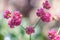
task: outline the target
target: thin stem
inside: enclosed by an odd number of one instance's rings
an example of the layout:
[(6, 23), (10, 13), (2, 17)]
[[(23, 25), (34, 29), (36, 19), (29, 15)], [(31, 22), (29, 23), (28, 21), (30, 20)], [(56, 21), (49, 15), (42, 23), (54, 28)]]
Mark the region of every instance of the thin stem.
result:
[(31, 40), (31, 33), (30, 35), (30, 40)]
[(35, 24), (34, 28), (37, 26), (40, 20), (40, 18), (36, 24)]
[(21, 25), (23, 29), (26, 30), (21, 24), (20, 27)]
[(60, 26), (57, 32), (57, 34), (58, 34), (60, 30)]

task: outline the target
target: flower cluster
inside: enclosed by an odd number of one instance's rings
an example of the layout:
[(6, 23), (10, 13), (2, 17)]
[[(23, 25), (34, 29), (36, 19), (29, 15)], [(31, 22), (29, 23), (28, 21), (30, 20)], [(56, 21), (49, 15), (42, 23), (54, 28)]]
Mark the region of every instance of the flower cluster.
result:
[(45, 15), (44, 9), (43, 8), (39, 8), (41, 9), (38, 9), (37, 16), (40, 17), (44, 15)]
[(44, 1), (46, 2), (43, 2), (43, 8), (48, 9), (52, 8), (51, 7), (51, 5), (48, 1), (49, 0)]
[(52, 17), (50, 13), (45, 11), (44, 9), (50, 9), (51, 7), (48, 1), (46, 0), (47, 1), (43, 2), (43, 8), (38, 9), (37, 13), (36, 13), (38, 17), (40, 17), (43, 22), (50, 22), (52, 19)]
[[(51, 17), (53, 16), (49, 13), (51, 12), (46, 11), (49, 10), (51, 7), (51, 5), (48, 0), (44, 1), (46, 2), (43, 2), (43, 8), (38, 9), (37, 13), (35, 14), (44, 22), (49, 22), (53, 20), (60, 20), (60, 16), (55, 16)], [(48, 36), (50, 39), (51, 40), (60, 40), (60, 35), (58, 34), (57, 34), (56, 30), (52, 29), (54, 30), (52, 30), (48, 32)]]
[(16, 26), (20, 25), (22, 20), (22, 16), (20, 12), (18, 11), (14, 11), (16, 12), (12, 13), (8, 10), (7, 9), (4, 13), (4, 18), (8, 19), (9, 17), (10, 19), (8, 22), (8, 23), (10, 26), (10, 28), (14, 28), (14, 26)]
[[(14, 26), (19, 26), (21, 24), (22, 18), (22, 14), (18, 11), (16, 11), (12, 13), (8, 10), (7, 9), (4, 13), (4, 18), (9, 19), (10, 18), (9, 22), (8, 20), (8, 26), (9, 24), (10, 28), (14, 28)], [(34, 27), (30, 26), (28, 27), (26, 27), (26, 33), (29, 35), (35, 32)]]
[(57, 34), (56, 30), (53, 30), (52, 28), (52, 30), (48, 32), (48, 36), (50, 39), (51, 40), (60, 40), (60, 35)]
[(26, 33), (29, 35), (35, 32), (34, 27), (30, 26), (28, 27), (26, 27)]
[[(35, 14), (44, 22), (50, 22), (50, 21), (59, 19), (60, 21), (60, 17), (55, 17), (57, 16), (53, 17), (52, 16), (50, 13), (50, 12), (44, 10), (49, 10), (51, 7), (50, 2), (49, 4), (48, 0), (44, 1), (46, 2), (43, 2), (43, 8), (38, 9), (37, 13)], [(19, 26), (21, 24), (22, 20), (22, 16), (21, 12), (17, 11), (13, 12), (13, 13), (8, 10), (7, 9), (4, 13), (4, 18), (9, 19), (10, 18), (9, 22), (8, 20), (8, 26), (9, 24), (10, 28), (14, 28), (15, 26)], [(57, 34), (56, 30), (52, 30), (48, 32), (48, 36), (50, 39), (51, 40), (60, 40), (60, 35), (58, 34)], [(35, 32), (34, 27), (32, 26), (28, 26), (30, 27), (26, 27), (26, 32), (29, 36), (30, 35)]]
[(4, 18), (8, 19), (9, 18), (11, 17), (11, 12), (8, 10), (7, 9), (4, 13)]
[(47, 12), (46, 14), (45, 12), (45, 15), (41, 17), (41, 20), (44, 22), (49, 22), (53, 19), (52, 18), (51, 14)]

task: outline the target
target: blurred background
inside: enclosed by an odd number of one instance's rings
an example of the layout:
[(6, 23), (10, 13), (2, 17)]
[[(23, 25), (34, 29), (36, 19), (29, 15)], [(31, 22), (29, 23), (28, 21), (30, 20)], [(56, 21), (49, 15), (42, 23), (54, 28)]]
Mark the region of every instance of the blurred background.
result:
[[(21, 26), (13, 28), (13, 29), (10, 28), (8, 24), (8, 20), (4, 19), (3, 15), (4, 11), (5, 10), (9, 10), (13, 12), (16, 10), (20, 11), (21, 12), (23, 16), (22, 23), (21, 23), (25, 28), (30, 25), (32, 25), (32, 26), (37, 23), (37, 22), (39, 19), (36, 15), (37, 9), (41, 8), (42, 7), (42, 3), (46, 0), (0, 0), (0, 40), (29, 40), (29, 35), (27, 35), (25, 31)], [(36, 33), (32, 34), (32, 40), (49, 40), (48, 35), (48, 31), (51, 29), (56, 29), (57, 30), (60, 25), (60, 22), (58, 21), (52, 21), (48, 23), (45, 23), (40, 20), (40, 21), (36, 28), (35, 27), (35, 32)], [(48, 11), (53, 15), (51, 16), (58, 15), (59, 17), (60, 13), (60, 0), (49, 0), (49, 3), (50, 1), (52, 8)]]

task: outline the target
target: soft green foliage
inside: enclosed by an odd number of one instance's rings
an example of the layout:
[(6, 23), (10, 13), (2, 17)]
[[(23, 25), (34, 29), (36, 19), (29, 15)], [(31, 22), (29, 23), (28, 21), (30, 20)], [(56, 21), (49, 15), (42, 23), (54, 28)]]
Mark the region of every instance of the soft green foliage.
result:
[(4, 35), (0, 34), (0, 40), (4, 40)]
[[(0, 20), (0, 32), (1, 34), (0, 34), (0, 40), (3, 40), (4, 39), (4, 36), (8, 35), (9, 33), (11, 40), (29, 40), (29, 35), (26, 34), (26, 31), (22, 28), (22, 26), (18, 26), (18, 27), (13, 28), (12, 30), (11, 28), (10, 29), (8, 24), (7, 21), (4, 18), (3, 20)], [(41, 24), (40, 23), (37, 25), (36, 30), (37, 32), (34, 33), (32, 36), (32, 40), (47, 40), (46, 37), (41, 33), (42, 31), (41, 31), (42, 28), (41, 27), (43, 27), (42, 24), (44, 25), (42, 21)], [(28, 22), (29, 20), (27, 18), (23, 18), (22, 23), (21, 25), (23, 25), (24, 28), (26, 28), (27, 26), (29, 26), (29, 22)], [(2, 34), (4, 34), (2, 35)], [(41, 27), (40, 26), (41, 26)]]

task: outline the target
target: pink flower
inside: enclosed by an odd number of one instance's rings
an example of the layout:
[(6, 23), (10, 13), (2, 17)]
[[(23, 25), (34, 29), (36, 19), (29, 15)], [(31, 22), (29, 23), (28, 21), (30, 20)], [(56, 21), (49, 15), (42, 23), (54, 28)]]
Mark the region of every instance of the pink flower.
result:
[(42, 8), (38, 9), (38, 12), (36, 13), (38, 17), (40, 17), (44, 15), (45, 15), (44, 9)]
[(43, 8), (50, 9), (51, 7), (50, 2), (49, 4), (48, 0), (46, 0), (43, 4)]
[(45, 15), (41, 17), (41, 20), (44, 22), (50, 22), (52, 19), (52, 17), (50, 13), (45, 13)]
[(7, 9), (4, 13), (4, 18), (8, 19), (9, 18), (11, 17), (11, 12), (8, 10)]
[(60, 40), (60, 35), (58, 35), (53, 39), (56, 40)]
[(35, 32), (34, 27), (30, 26), (28, 27), (26, 27), (26, 33), (29, 35)]
[(14, 28), (14, 19), (12, 19), (8, 21), (8, 23), (10, 27), (10, 28)]
[(19, 11), (15, 11), (11, 19), (11, 21), (10, 19), (8, 23), (10, 26), (10, 28), (14, 28), (14, 26), (19, 26), (20, 25), (22, 20), (22, 16), (20, 12)]
[(48, 36), (51, 40), (55, 38), (57, 35), (57, 34), (56, 30), (52, 29), (52, 30), (48, 32)]
[(15, 26), (17, 26), (21, 24), (22, 19), (22, 15), (19, 11), (15, 11), (14, 14), (13, 18), (15, 23)]

